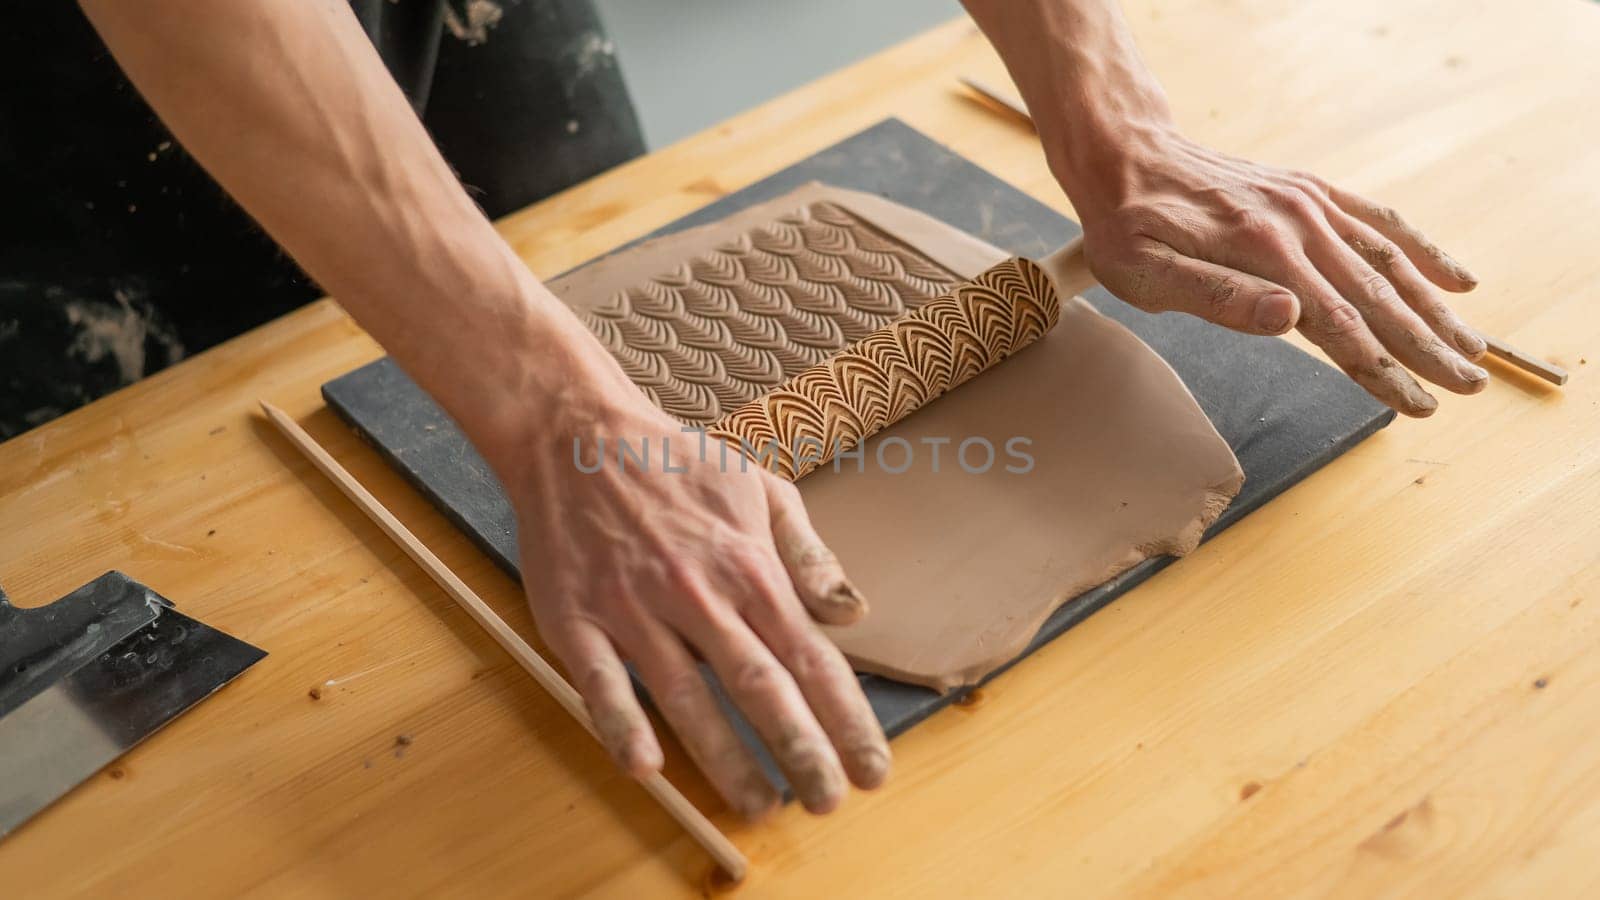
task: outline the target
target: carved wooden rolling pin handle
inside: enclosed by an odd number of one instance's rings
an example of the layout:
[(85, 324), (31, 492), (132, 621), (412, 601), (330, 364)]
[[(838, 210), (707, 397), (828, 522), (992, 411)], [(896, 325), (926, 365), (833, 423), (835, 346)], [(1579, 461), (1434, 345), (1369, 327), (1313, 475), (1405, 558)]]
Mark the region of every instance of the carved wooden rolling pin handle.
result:
[(910, 314), (870, 334), (824, 362), (808, 368), (770, 392), (735, 409), (717, 421), (708, 432), (738, 446), (745, 455), (789, 480), (796, 480), (1037, 340), (1059, 322), (1062, 296), (1071, 296), (1094, 283), (1082, 259), (1080, 238), (1037, 263), (1021, 258), (1008, 259), (928, 302)]
[[(260, 405), (268, 417), (297, 448), (404, 551), (562, 706), (566, 711), (598, 741), (599, 736), (579, 693), (410, 531), (287, 414), (262, 400)], [(743, 880), (748, 868), (747, 860), (731, 841), (658, 771), (641, 782), (646, 791), (709, 853), (733, 881)]]
[(1073, 239), (1040, 260), (1039, 265), (1050, 277), (1059, 295), (1063, 297), (1078, 296), (1097, 286), (1098, 282), (1090, 271), (1084, 253), (1084, 242), (1081, 236)]

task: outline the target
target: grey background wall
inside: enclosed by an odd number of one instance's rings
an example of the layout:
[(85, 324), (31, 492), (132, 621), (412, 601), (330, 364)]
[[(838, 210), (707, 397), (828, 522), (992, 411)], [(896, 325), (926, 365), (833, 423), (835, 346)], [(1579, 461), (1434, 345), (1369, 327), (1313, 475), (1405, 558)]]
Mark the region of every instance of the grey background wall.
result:
[(658, 148), (961, 13), (958, 0), (597, 0), (651, 147)]

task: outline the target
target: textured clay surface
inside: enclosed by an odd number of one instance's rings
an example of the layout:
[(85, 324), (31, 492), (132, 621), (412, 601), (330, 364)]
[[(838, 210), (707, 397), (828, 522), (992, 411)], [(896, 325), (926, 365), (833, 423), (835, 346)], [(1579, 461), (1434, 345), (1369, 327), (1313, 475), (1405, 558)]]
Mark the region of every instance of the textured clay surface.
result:
[(1040, 267), (1026, 259), (1010, 259), (959, 285), (723, 417), (708, 432), (738, 445), (779, 475), (794, 481), (949, 391), (962, 385), (1042, 336), (1059, 321), (1060, 306), (1053, 284)]
[(801, 198), (772, 208), (773, 218), (722, 238), (700, 252), (663, 257), (659, 250), (693, 244), (699, 234), (686, 232), (619, 253), (578, 273), (587, 284), (552, 283), (558, 296), (585, 295), (592, 303), (578, 314), (624, 368), (627, 374), (659, 407), (688, 424), (707, 425), (941, 295), (961, 278), (832, 200)]

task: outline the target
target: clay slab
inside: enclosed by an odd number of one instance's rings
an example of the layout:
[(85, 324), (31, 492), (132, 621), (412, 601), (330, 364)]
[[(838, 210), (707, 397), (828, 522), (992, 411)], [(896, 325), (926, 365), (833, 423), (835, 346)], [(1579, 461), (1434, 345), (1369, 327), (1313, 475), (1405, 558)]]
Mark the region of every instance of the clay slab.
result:
[[(871, 614), (858, 626), (826, 629), (859, 669), (942, 690), (973, 683), (1022, 652), (1051, 611), (1079, 593), (1153, 556), (1187, 554), (1238, 491), (1244, 477), (1233, 455), (1173, 371), (1133, 334), (1077, 299), (1064, 303), (1061, 323), (1040, 341), (867, 442), (866, 472), (843, 460), (798, 482), (813, 521), (871, 604)], [(961, 442), (980, 438), (995, 449), (994, 463), (982, 474), (971, 474), (956, 458)], [(1022, 437), (1033, 465), (1024, 475), (1006, 471), (1026, 464), (1006, 452), (1007, 442)], [(900, 440), (914, 449), (911, 466), (901, 475), (879, 468), (878, 445), (891, 469), (907, 461)], [(971, 469), (983, 468), (987, 456), (975, 442), (966, 456)], [(941, 440), (937, 471), (931, 448)]]

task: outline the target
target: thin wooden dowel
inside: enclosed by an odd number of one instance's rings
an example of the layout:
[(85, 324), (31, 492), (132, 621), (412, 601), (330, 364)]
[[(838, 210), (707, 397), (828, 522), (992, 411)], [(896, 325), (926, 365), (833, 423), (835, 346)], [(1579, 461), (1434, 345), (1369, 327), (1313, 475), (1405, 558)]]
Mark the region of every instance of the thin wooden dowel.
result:
[(1564, 369), (1526, 353), (1498, 339), (1480, 332), (1490, 354), (1512, 365), (1558, 386), (1564, 385), (1568, 381), (1569, 375)]
[(1023, 100), (1014, 93), (962, 75), (959, 79), (962, 84), (992, 105), (1009, 112), (1031, 128), (1035, 124)]
[[(300, 451), (399, 546), (508, 653), (591, 735), (600, 739), (580, 694), (368, 491), (287, 414), (263, 400), (260, 405), (269, 419)], [(654, 773), (641, 782), (644, 788), (714, 859), (734, 882), (742, 880), (748, 869), (748, 861), (732, 842), (660, 773)]]

